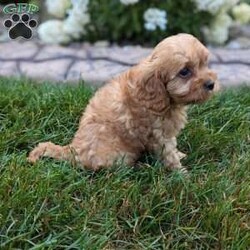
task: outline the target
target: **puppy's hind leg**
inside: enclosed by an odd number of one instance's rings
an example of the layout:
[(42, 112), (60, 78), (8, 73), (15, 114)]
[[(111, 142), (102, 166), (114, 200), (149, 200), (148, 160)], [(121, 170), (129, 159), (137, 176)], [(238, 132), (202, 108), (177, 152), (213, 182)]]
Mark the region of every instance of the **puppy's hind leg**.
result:
[(33, 149), (30, 153), (28, 157), (28, 161), (32, 163), (34, 163), (40, 158), (46, 156), (44, 157), (49, 157), (61, 160), (72, 160), (73, 156), (73, 154), (72, 150), (69, 145), (65, 146), (60, 146), (55, 144), (51, 142), (45, 142), (43, 143), (39, 143), (38, 146)]

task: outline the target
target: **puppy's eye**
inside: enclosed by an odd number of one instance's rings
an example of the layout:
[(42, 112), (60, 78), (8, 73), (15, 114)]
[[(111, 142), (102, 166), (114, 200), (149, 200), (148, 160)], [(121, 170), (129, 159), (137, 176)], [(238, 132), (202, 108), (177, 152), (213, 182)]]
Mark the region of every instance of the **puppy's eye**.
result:
[(192, 75), (192, 71), (188, 68), (186, 67), (182, 69), (178, 74), (181, 78), (187, 78), (191, 76)]

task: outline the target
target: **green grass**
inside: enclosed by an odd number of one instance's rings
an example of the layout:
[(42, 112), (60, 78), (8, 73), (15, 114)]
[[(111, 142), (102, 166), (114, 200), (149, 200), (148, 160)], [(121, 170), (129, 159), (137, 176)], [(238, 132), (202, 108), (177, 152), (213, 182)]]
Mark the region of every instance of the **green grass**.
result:
[(0, 79), (0, 249), (210, 249), (229, 249), (242, 250), (249, 249), (250, 241), (250, 89), (246, 87), (239, 89), (228, 90), (202, 106), (193, 106), (189, 112), (189, 123), (178, 139), (180, 149), (189, 155), (183, 164), (189, 167), (190, 177), (186, 178), (177, 173), (170, 173), (157, 161), (145, 156), (144, 167), (135, 169), (124, 166), (101, 171), (96, 173), (72, 167), (69, 163), (47, 159), (43, 159), (33, 166), (26, 161), (27, 154), (38, 142), (49, 140), (62, 144), (68, 143), (76, 130), (80, 115), (92, 93), (81, 85), (74, 87), (47, 84), (37, 85), (28, 80)]

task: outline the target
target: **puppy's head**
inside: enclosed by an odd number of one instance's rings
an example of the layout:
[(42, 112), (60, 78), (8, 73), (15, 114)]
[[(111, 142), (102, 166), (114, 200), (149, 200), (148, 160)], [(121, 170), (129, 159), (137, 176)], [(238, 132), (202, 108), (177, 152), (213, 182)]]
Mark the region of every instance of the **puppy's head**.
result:
[(158, 93), (165, 95), (165, 99), (169, 98), (173, 104), (185, 104), (205, 102), (219, 87), (216, 74), (208, 68), (209, 53), (205, 46), (200, 43), (196, 38), (188, 34), (179, 34), (179, 35), (168, 37), (157, 45), (150, 56), (142, 63), (143, 67), (141, 72), (145, 71), (145, 82), (147, 86), (148, 81), (152, 85), (150, 89), (158, 89)]

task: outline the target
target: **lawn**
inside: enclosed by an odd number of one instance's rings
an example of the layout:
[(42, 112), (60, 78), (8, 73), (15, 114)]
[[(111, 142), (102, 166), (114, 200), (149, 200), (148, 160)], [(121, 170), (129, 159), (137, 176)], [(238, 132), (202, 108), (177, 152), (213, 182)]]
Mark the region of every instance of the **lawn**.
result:
[(144, 156), (140, 169), (123, 166), (95, 173), (72, 166), (68, 163), (49, 159), (43, 159), (34, 165), (27, 163), (26, 158), (28, 152), (39, 142), (49, 140), (61, 144), (68, 143), (76, 130), (80, 115), (93, 92), (81, 83), (74, 87), (45, 84), (35, 84), (28, 80), (5, 79), (1, 78), (0, 85), (0, 249), (172, 249), (229, 249), (242, 250), (249, 249), (250, 241), (250, 89), (246, 87), (227, 90), (202, 106), (193, 106), (189, 111), (189, 123), (178, 138), (180, 150), (189, 155), (183, 162), (189, 169), (189, 178), (177, 173), (170, 173), (158, 162), (150, 156)]

